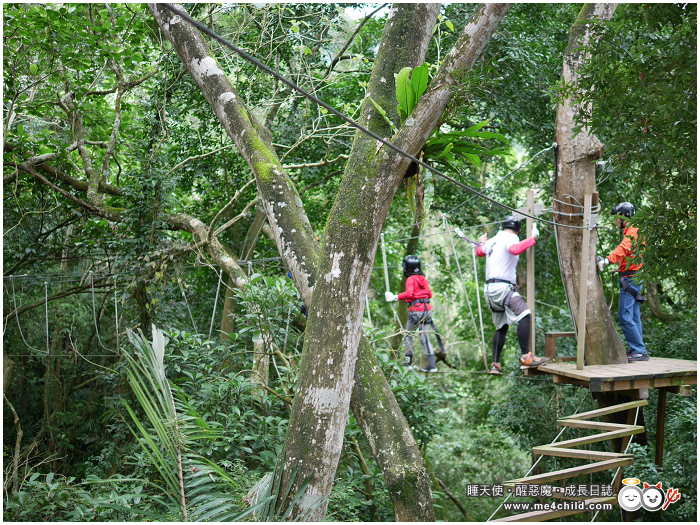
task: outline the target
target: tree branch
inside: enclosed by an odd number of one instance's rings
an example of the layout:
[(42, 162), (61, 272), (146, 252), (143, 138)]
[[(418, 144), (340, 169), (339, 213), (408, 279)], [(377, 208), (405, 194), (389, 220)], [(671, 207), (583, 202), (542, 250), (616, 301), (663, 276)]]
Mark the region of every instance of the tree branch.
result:
[(345, 154), (339, 154), (336, 158), (329, 160), (325, 160), (313, 163), (302, 164), (290, 165), (284, 165), (285, 170), (297, 169), (301, 169), (315, 167), (325, 166), (336, 162), (343, 159), (346, 160), (350, 157)]
[(360, 22), (355, 30), (349, 39), (341, 50), (336, 56), (331, 63), (322, 80), (324, 80), (331, 72), (343, 55), (343, 54), (350, 46), (359, 32), (365, 24), (366, 22), (370, 20), (373, 15), (389, 4), (383, 4), (368, 15)]
[(73, 202), (83, 208), (98, 216), (114, 221), (120, 220), (117, 209), (109, 209), (92, 205), (79, 199), (70, 193), (60, 188), (52, 183), (28, 166), (20, 165), (19, 168), (33, 176)]
[(191, 156), (179, 163), (166, 173), (164, 177), (166, 177), (178, 169), (185, 164), (191, 161), (206, 157), (208, 156), (230, 148), (235, 147), (235, 144), (231, 144), (221, 148), (199, 155)]
[[(226, 213), (230, 209), (240, 196), (249, 186), (255, 182), (255, 178), (253, 178), (237, 191), (227, 204), (216, 214), (209, 227), (208, 241), (211, 241), (212, 236), (218, 234), (222, 230), (234, 223), (228, 223), (223, 226), (214, 234), (214, 228), (220, 217)], [(248, 210), (253, 203), (257, 202), (257, 197), (247, 206), (244, 212)], [(243, 215), (241, 214), (236, 220), (237, 220)]]

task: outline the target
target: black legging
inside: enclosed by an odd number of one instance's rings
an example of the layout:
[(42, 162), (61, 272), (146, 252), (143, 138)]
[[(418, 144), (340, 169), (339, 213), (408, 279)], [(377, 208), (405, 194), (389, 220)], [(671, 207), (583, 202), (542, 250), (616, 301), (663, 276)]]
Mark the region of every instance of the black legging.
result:
[[(518, 322), (517, 331), (517, 335), (522, 355), (529, 354), (530, 327), (531, 317), (529, 314)], [(509, 325), (506, 324), (498, 330), (495, 331), (493, 338), (493, 363), (500, 363), (500, 359)]]

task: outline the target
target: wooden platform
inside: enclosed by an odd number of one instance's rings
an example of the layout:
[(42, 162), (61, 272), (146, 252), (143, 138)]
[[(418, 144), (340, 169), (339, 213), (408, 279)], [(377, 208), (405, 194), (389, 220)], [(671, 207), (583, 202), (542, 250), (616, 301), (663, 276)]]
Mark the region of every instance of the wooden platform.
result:
[(523, 368), (525, 375), (553, 374), (554, 383), (565, 383), (578, 385), (589, 388), (591, 392), (608, 392), (652, 388), (662, 388), (697, 384), (697, 361), (650, 357), (650, 361), (610, 365), (585, 366), (582, 370), (577, 370), (575, 362), (549, 362), (535, 369), (531, 368)]

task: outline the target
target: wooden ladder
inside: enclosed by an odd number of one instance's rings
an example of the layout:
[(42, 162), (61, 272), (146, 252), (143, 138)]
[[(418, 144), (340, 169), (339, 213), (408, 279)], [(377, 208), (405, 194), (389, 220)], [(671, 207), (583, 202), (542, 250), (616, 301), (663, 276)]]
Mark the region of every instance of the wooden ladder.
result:
[[(504, 482), (504, 489), (514, 491), (516, 484), (545, 484), (595, 472), (618, 468), (633, 464), (635, 458), (630, 454), (584, 450), (575, 450), (576, 447), (587, 445), (598, 442), (627, 437), (645, 432), (643, 426), (591, 421), (591, 419), (647, 405), (647, 400), (638, 400), (565, 417), (558, 420), (558, 426), (591, 429), (601, 432), (588, 436), (554, 443), (533, 448), (533, 454), (539, 455), (581, 459), (591, 461), (583, 465)], [(493, 521), (545, 521), (579, 513), (584, 510), (539, 510), (498, 519)], [(585, 502), (585, 506), (595, 503), (617, 503), (617, 496), (585, 499), (581, 498), (570, 498), (555, 492), (552, 496)]]

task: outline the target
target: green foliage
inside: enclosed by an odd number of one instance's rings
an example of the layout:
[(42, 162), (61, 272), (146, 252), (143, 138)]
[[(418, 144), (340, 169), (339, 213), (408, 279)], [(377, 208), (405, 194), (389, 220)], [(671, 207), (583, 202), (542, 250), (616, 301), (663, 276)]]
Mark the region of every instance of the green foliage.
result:
[(4, 521), (41, 522), (62, 521), (83, 522), (128, 521), (132, 519), (131, 507), (143, 506), (147, 499), (144, 492), (146, 481), (115, 476), (109, 484), (95, 484), (96, 479), (89, 479), (82, 483), (76, 482), (76, 478), (64, 476), (51, 472), (45, 475), (34, 473), (22, 482), (20, 490), (6, 498), (4, 508)]
[(421, 374), (397, 364), (386, 352), (379, 352), (377, 358), (383, 371), (417, 443), (422, 447), (430, 442), (439, 431), (442, 425), (439, 417), (436, 417), (435, 411), (444, 399), (442, 392), (434, 388), (427, 374)]
[(697, 136), (697, 78), (695, 73), (697, 56), (697, 4), (621, 4), (611, 22), (595, 24), (593, 42), (587, 50), (591, 55), (582, 68), (579, 86), (571, 93), (581, 106), (577, 124), (588, 126), (605, 144), (613, 173), (604, 170), (597, 184), (606, 208), (622, 201), (632, 201), (637, 209), (634, 219), (646, 241), (642, 274), (646, 282), (670, 279), (685, 298), (694, 300), (696, 295), (696, 254), (677, 247), (696, 245), (697, 201), (696, 148)]
[(437, 131), (427, 142), (423, 150), (427, 159), (440, 166), (444, 166), (449, 171), (459, 174), (460, 170), (456, 166), (458, 160), (465, 160), (471, 163), (477, 168), (481, 168), (480, 156), (509, 156), (509, 153), (500, 149), (491, 149), (478, 143), (492, 139), (502, 142), (506, 148), (510, 142), (501, 134), (480, 130), (489, 124), (493, 117), (492, 117), (462, 131), (455, 131), (444, 133)]
[(396, 79), (396, 94), (398, 102), (398, 111), (402, 125), (410, 115), (427, 87), (429, 78), (429, 69), (428, 64), (423, 64), (414, 68), (406, 67), (400, 70)]

